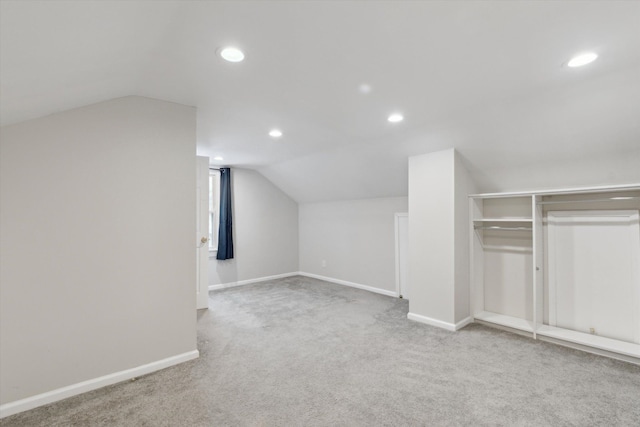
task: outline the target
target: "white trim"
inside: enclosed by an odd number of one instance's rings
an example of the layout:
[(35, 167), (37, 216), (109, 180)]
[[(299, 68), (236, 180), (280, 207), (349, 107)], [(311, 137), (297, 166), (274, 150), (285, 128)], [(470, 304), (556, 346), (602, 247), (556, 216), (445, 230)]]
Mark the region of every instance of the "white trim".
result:
[(561, 340), (585, 346), (587, 346), (632, 357), (640, 360), (640, 344), (633, 343), (591, 334), (584, 333), (572, 330), (545, 325), (542, 325), (537, 332), (538, 335)]
[(302, 273), (296, 272), (287, 273), (257, 278), (221, 284), (211, 285), (208, 286), (208, 290), (211, 291), (240, 286), (255, 283), (277, 279), (299, 275), (302, 275)]
[[(218, 234), (219, 226), (220, 204), (220, 171), (211, 169), (212, 165), (208, 164), (208, 170), (207, 185), (209, 190), (207, 193), (207, 198), (209, 197), (209, 193), (213, 192), (214, 213), (213, 230), (208, 230), (211, 236), (211, 241), (215, 244), (214, 248), (209, 247), (209, 241), (207, 244), (209, 248), (209, 259), (215, 258), (218, 250)], [(210, 183), (215, 187), (213, 191), (209, 188), (210, 178), (213, 177), (213, 182)], [(207, 217), (208, 219), (210, 214), (209, 205), (210, 201), (208, 199), (207, 208)]]
[(196, 309), (206, 309), (208, 306), (208, 282), (209, 254), (208, 249), (210, 236), (209, 223), (209, 206), (210, 202), (209, 191), (209, 182), (210, 178), (209, 163), (209, 158), (204, 156), (196, 156), (196, 196), (197, 201), (196, 236), (196, 242), (197, 246), (196, 255)]
[(395, 285), (396, 293), (399, 297), (400, 293), (400, 276), (399, 253), (399, 214), (395, 212), (394, 217), (394, 229), (395, 243), (394, 247), (395, 251)]
[(497, 323), (488, 322), (480, 319), (474, 319), (474, 323), (482, 325), (494, 329), (496, 329), (523, 336), (529, 338), (533, 338), (533, 332), (502, 325)]
[(543, 335), (538, 332), (537, 337), (538, 340), (543, 341), (562, 346), (567, 347), (602, 356), (631, 363), (640, 366), (640, 357), (636, 357), (632, 356), (612, 350), (611, 351), (581, 343), (569, 341), (563, 338), (559, 338)]
[(472, 323), (474, 323), (473, 318), (470, 316), (460, 321), (455, 324), (455, 330), (457, 331), (463, 328)]
[(407, 318), (414, 321), (441, 328), (451, 331), (455, 331), (459, 330), (473, 322), (473, 318), (468, 317), (455, 324), (446, 322), (440, 320), (417, 314), (409, 312)]
[(510, 197), (538, 195), (550, 195), (568, 193), (579, 193), (619, 191), (626, 190), (635, 190), (640, 189), (640, 183), (635, 184), (617, 185), (606, 186), (586, 187), (573, 188), (557, 189), (531, 191), (505, 192), (503, 193), (488, 193), (472, 194), (468, 196), (471, 198), (485, 198)]
[(197, 349), (189, 352), (184, 353), (147, 364), (106, 375), (60, 388), (16, 401), (0, 405), (0, 418), (2, 418), (77, 395), (110, 385), (154, 372), (175, 365), (200, 357)]
[(506, 315), (485, 311), (474, 314), (475, 320), (504, 326), (509, 328), (521, 330), (527, 332), (534, 332), (533, 321)]
[(545, 276), (547, 273), (544, 258), (544, 244), (545, 240), (544, 235), (545, 231), (544, 222), (543, 208), (539, 203), (543, 197), (532, 195), (532, 262), (533, 284), (533, 338), (537, 340), (537, 328), (544, 323), (544, 300)]
[(314, 274), (310, 273), (303, 272), (299, 272), (296, 274), (303, 276), (317, 279), (322, 280), (333, 283), (351, 287), (368, 291), (388, 296), (394, 297), (398, 297), (398, 294), (394, 291), (377, 288), (370, 286), (347, 281)]
[[(395, 213), (394, 216), (395, 247), (395, 278), (396, 292), (396, 296), (400, 296), (401, 292), (400, 285), (400, 261), (399, 256), (400, 252), (399, 231), (399, 221), (401, 217), (408, 218), (408, 213)], [(407, 295), (402, 296), (406, 297)]]

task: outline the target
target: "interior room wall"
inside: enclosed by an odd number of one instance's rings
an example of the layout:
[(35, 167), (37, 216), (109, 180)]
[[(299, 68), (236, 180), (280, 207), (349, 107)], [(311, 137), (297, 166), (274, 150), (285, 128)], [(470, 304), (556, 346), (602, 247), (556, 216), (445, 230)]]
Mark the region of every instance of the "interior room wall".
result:
[(407, 212), (408, 204), (408, 197), (398, 197), (301, 204), (299, 208), (300, 212), (300, 271), (302, 272), (363, 285), (395, 294), (395, 232), (394, 213)]
[(0, 244), (2, 261), (0, 269), (0, 353), (1, 403), (4, 404), (161, 360), (187, 354), (196, 357), (195, 262), (195, 108), (141, 97), (124, 97), (1, 128)]
[(445, 150), (409, 158), (409, 261), (408, 270), (409, 286), (411, 290), (410, 313), (449, 324), (454, 323), (454, 306), (453, 302), (454, 284), (453, 276), (454, 268), (454, 217), (453, 213), (454, 201), (454, 172), (453, 168), (454, 154), (453, 150)]
[(216, 260), (214, 255), (209, 262), (209, 286), (232, 285), (239, 282), (298, 272), (298, 204), (278, 188), (256, 171), (233, 167), (231, 173), (234, 246), (234, 259), (221, 261)]
[(580, 188), (602, 186), (636, 184), (640, 182), (640, 143), (634, 141), (636, 146), (628, 150), (620, 150), (612, 152), (603, 151), (596, 156), (582, 156), (580, 151), (575, 151), (574, 157), (559, 159), (549, 158), (543, 162), (538, 162), (514, 167), (507, 164), (493, 168), (486, 172), (478, 172), (478, 181), (481, 182), (479, 192), (513, 192), (549, 190), (567, 188)]
[(461, 157), (457, 152), (454, 156), (454, 225), (455, 263), (454, 280), (455, 284), (454, 297), (455, 304), (454, 323), (462, 322), (471, 315), (470, 301), (471, 297), (470, 292), (471, 273), (470, 272), (470, 251), (469, 200), (468, 196), (477, 192), (477, 187)]
[(411, 292), (409, 319), (419, 321), (452, 330), (462, 327), (469, 320), (469, 236), (468, 232), (469, 208), (467, 197), (475, 188), (463, 163), (454, 148), (409, 158), (409, 256), (408, 275)]

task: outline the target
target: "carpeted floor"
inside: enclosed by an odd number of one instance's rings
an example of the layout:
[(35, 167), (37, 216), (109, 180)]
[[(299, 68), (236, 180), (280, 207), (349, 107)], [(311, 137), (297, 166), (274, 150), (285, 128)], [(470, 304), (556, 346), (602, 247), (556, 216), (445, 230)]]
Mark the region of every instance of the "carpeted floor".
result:
[(304, 277), (293, 277), (210, 293), (210, 310), (198, 312), (198, 329), (200, 358), (129, 382), (122, 383), (0, 420), (2, 426), (444, 426), (452, 425), (555, 426), (640, 426), (640, 367), (538, 341), (474, 324), (454, 333), (407, 320), (408, 302)]

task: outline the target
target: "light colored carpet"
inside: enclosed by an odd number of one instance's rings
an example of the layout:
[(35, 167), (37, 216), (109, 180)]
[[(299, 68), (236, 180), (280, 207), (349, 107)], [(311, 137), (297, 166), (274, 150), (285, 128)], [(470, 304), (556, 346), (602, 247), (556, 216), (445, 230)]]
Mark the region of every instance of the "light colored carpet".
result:
[(7, 418), (0, 422), (2, 426), (444, 426), (452, 425), (557, 426), (640, 426), (640, 367), (538, 341), (474, 324), (454, 333), (406, 320), (407, 301), (302, 277), (290, 278), (210, 292), (210, 310), (198, 313), (198, 329), (200, 358), (141, 378), (134, 382), (125, 382)]

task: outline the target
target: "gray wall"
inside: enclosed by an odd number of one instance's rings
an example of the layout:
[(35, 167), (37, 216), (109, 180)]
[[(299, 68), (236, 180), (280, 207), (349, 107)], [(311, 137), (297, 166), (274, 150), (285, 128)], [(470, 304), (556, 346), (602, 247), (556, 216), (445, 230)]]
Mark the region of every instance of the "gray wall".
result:
[(196, 350), (195, 309), (195, 108), (138, 97), (125, 97), (1, 128), (0, 244), (2, 261), (0, 271), (0, 352), (1, 402), (5, 403), (188, 352)]
[(209, 285), (226, 284), (298, 271), (298, 204), (256, 171), (239, 168), (232, 168), (232, 183), (234, 227), (234, 259), (222, 261), (211, 259), (209, 263)]
[[(355, 283), (395, 292), (395, 240), (394, 213), (408, 211), (408, 201), (406, 197), (399, 197), (304, 204), (300, 204), (300, 271)], [(322, 267), (322, 260), (326, 261), (326, 267)]]
[(425, 317), (450, 324), (454, 323), (454, 227), (454, 150), (445, 150), (409, 158), (409, 255), (408, 274), (411, 297), (409, 301), (410, 312)]
[(460, 155), (454, 151), (454, 258), (455, 266), (454, 277), (455, 289), (454, 293), (455, 307), (454, 324), (462, 321), (471, 315), (470, 276), (470, 239), (469, 194), (477, 193), (477, 188)]
[(410, 309), (410, 318), (450, 329), (463, 320), (467, 320), (470, 310), (469, 281), (470, 277), (469, 258), (469, 211), (468, 194), (475, 191), (475, 186), (457, 152), (453, 149), (409, 157), (409, 286), (411, 290)]

